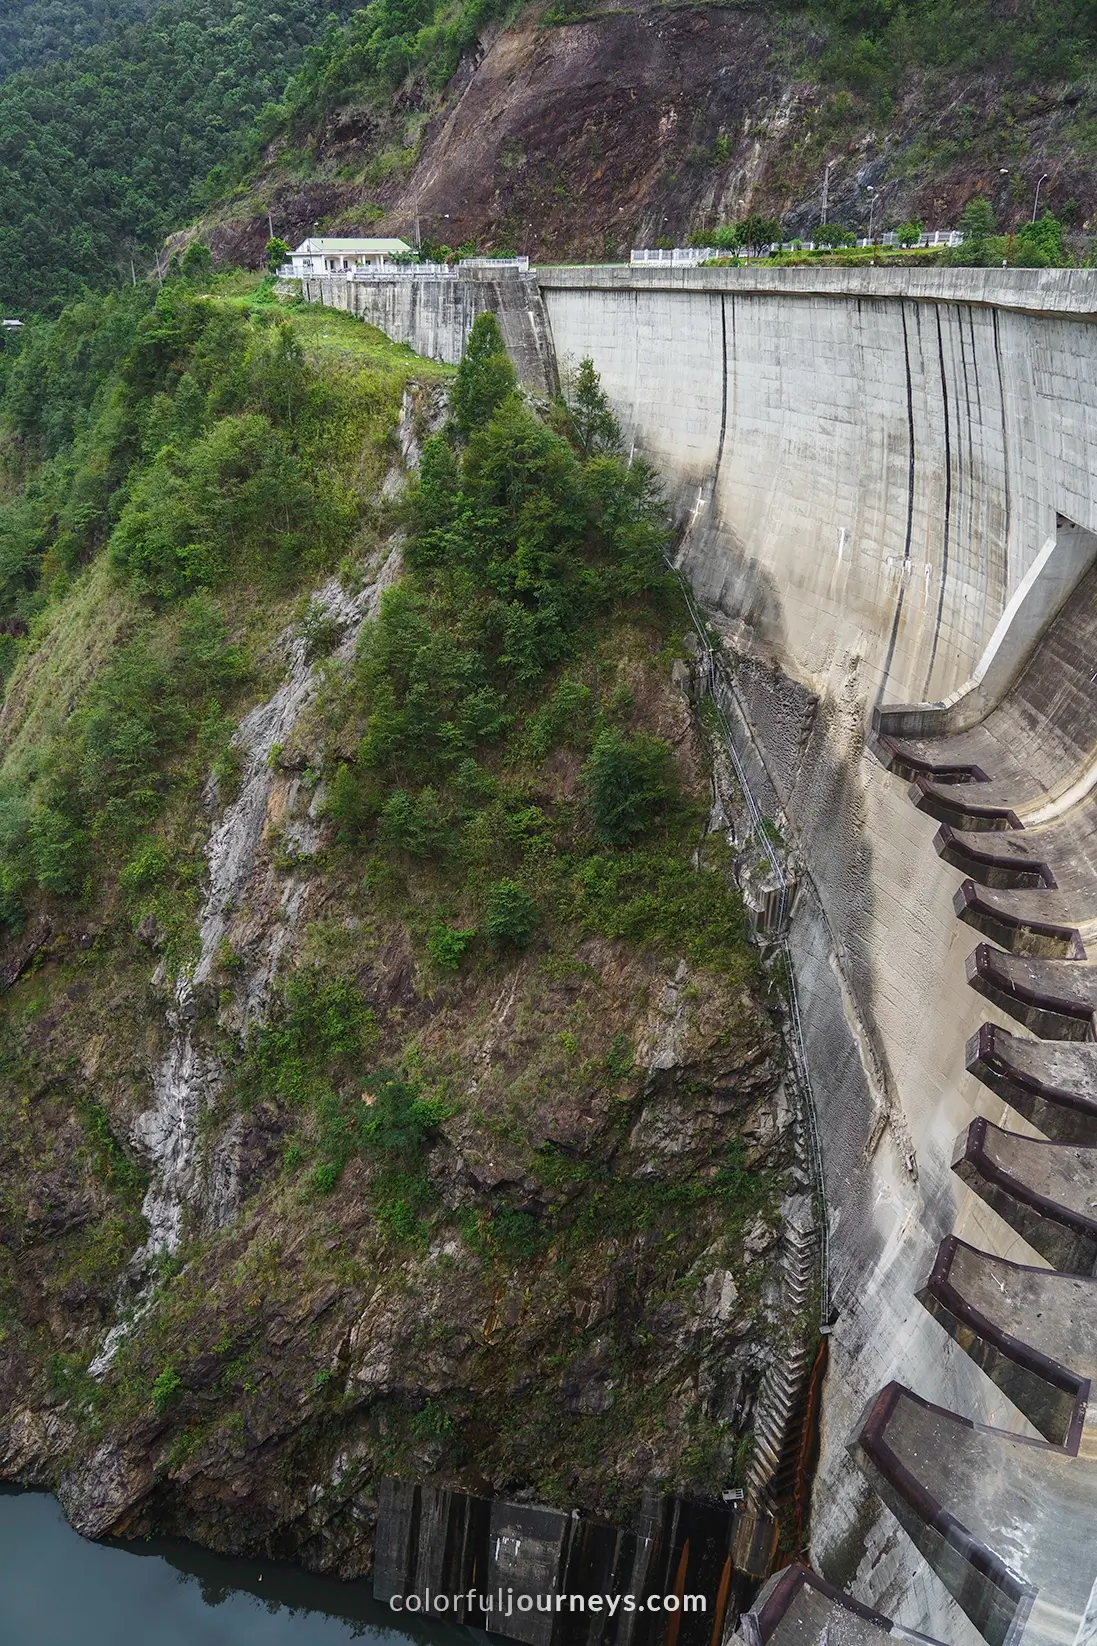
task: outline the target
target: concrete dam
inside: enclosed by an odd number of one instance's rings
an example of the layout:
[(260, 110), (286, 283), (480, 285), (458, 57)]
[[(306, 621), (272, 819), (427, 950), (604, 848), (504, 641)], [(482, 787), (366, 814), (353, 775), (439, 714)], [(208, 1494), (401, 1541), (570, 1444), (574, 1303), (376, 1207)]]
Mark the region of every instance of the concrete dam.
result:
[(798, 883), (788, 926), (821, 1143), (830, 1254), (830, 1351), (812, 1515), (812, 1567), (790, 1566), (773, 1578), (742, 1625), (749, 1642), (867, 1641), (916, 1633), (955, 1645), (1097, 1641), (1097, 1278), (1097, 483), (1097, 272), (1081, 270), (631, 269), (553, 268), (445, 282), (305, 282), (305, 296), (351, 309), (421, 352), (456, 361), (476, 312), (495, 308), (523, 381), (545, 394), (568, 365), (590, 355), (631, 445), (663, 475), (683, 525), (679, 563), (721, 645), (739, 756), (759, 803), (793, 847)]

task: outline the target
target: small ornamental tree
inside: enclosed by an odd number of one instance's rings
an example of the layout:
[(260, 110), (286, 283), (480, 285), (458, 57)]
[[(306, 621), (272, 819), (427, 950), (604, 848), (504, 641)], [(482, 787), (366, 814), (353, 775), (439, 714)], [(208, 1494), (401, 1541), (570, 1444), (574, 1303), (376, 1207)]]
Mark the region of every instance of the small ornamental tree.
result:
[(486, 424), (505, 399), (516, 390), (516, 378), (497, 319), (491, 312), (484, 312), (474, 321), (457, 374), (451, 397), (451, 409), (455, 425), (461, 433), (467, 435)]
[(918, 220), (911, 220), (901, 225), (896, 232), (897, 243), (902, 247), (916, 247), (924, 230), (924, 224)]
[(275, 272), (291, 255), (292, 249), (286, 241), (274, 235), (268, 240), (265, 251), (266, 265), (270, 272)]
[(998, 226), (994, 211), (989, 201), (981, 195), (977, 195), (968, 201), (961, 216), (960, 227), (964, 234), (964, 243), (950, 254), (948, 261), (958, 266), (985, 267), (998, 260), (1000, 253), (996, 254), (991, 242), (997, 231)]
[(960, 227), (968, 239), (984, 239), (996, 233), (998, 225), (994, 211), (989, 201), (981, 195), (976, 195), (967, 202), (961, 216)]
[(812, 239), (815, 246), (835, 248), (849, 245), (855, 241), (855, 236), (841, 224), (833, 222), (819, 225), (813, 232)]
[(755, 250), (781, 241), (781, 228), (778, 221), (758, 214), (750, 214), (742, 220), (740, 226), (742, 233), (742, 243)]

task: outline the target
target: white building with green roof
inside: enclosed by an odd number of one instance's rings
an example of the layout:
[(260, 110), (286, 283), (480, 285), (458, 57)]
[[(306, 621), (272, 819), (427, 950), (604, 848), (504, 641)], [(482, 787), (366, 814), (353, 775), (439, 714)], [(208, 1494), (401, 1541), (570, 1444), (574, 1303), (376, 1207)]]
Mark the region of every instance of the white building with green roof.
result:
[(321, 237), (307, 239), (291, 253), (291, 269), (293, 277), (304, 278), (324, 275), (352, 273), (356, 268), (391, 264), (412, 250), (403, 240), (396, 238), (335, 238)]

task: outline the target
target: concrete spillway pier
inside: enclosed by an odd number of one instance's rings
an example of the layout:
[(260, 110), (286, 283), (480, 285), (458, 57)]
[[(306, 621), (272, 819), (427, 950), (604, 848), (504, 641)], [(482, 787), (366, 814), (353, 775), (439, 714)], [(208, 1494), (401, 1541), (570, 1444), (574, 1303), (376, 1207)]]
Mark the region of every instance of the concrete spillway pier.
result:
[[(306, 293), (353, 309), (423, 351), (454, 360), (476, 311), (499, 302), (525, 379), (540, 393), (567, 364), (591, 356), (633, 448), (663, 474), (684, 527), (680, 562), (726, 646), (742, 758), (761, 801), (794, 844), (804, 869), (790, 933), (822, 1138), (836, 1307), (813, 1522), (812, 1560), (826, 1579), (893, 1624), (851, 1613), (865, 1637), (893, 1626), (952, 1643), (1086, 1639), (1097, 1572), (1097, 1500), (1087, 1442), (1091, 1358), (1089, 1156), (1097, 1141), (1097, 708), (1097, 279), (1091, 270), (539, 269), (493, 298), (482, 283), (451, 282), (444, 297), (372, 295), (366, 285)], [(826, 1588), (784, 1590), (789, 1618), (817, 1619)], [(1049, 1338), (1043, 1315), (1062, 1306), (1061, 1278), (1074, 1288), (1066, 1337)], [(1000, 1281), (1016, 1302), (1009, 1318), (985, 1306)], [(773, 1603), (762, 1634), (783, 1638)]]

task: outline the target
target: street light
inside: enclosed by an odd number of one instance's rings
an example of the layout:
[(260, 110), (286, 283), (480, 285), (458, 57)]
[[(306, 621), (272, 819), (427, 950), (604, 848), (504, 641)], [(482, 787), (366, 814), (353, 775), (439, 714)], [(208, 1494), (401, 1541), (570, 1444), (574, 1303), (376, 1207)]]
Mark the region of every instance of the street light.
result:
[(441, 217), (444, 221), (448, 221), (450, 216), (448, 212), (443, 213), (433, 212), (421, 213), (419, 203), (419, 197), (416, 193), (414, 215), (416, 247), (417, 252), (421, 252), (420, 218), (425, 215), (428, 219)]
[(1049, 174), (1043, 174), (1039, 179), (1036, 187), (1034, 203), (1031, 220), (1034, 225), (1036, 221), (1040, 192), (1043, 182), (1047, 180)]
[(877, 197), (876, 191), (873, 187), (869, 186), (867, 190), (870, 196), (870, 214), (868, 228), (868, 239), (871, 245), (873, 242), (873, 224), (874, 214)]
[(824, 172), (821, 207), (821, 226), (826, 226), (829, 201), (829, 172), (837, 162), (832, 160), (826, 164)]

